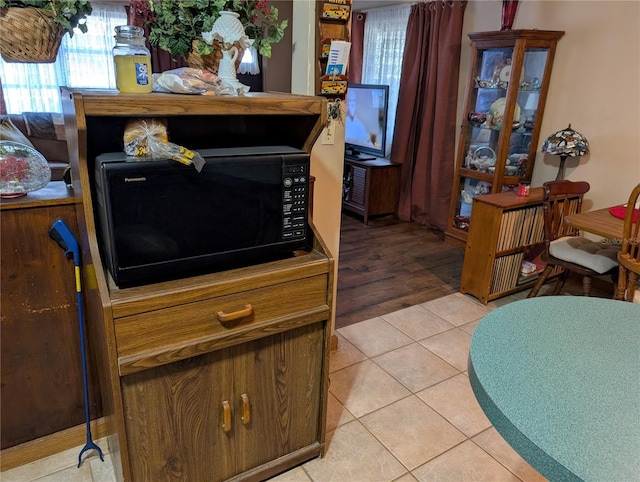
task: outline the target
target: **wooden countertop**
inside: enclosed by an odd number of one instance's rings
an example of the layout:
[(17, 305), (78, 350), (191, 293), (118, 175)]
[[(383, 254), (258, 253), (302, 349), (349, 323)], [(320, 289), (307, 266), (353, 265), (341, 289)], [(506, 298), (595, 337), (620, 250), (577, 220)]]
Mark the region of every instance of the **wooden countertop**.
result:
[(41, 189), (27, 194), (23, 196), (14, 198), (0, 198), (0, 211), (9, 210), (40, 207), (54, 205), (63, 205), (81, 203), (81, 197), (75, 195), (72, 189), (67, 187), (64, 181), (51, 181), (48, 185)]

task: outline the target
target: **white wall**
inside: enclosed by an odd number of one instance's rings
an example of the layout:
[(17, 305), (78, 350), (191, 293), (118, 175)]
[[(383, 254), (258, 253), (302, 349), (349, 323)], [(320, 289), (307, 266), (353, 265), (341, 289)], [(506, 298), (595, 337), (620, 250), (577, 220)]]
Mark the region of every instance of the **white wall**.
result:
[[(322, 135), (315, 144), (311, 154), (311, 175), (315, 177), (313, 222), (335, 259), (335, 275), (337, 280), (342, 200), (342, 181), (344, 158), (344, 127), (337, 122), (333, 144), (322, 144)], [(293, 15), (292, 92), (296, 94), (314, 95), (315, 88), (316, 36), (316, 17), (315, 2), (311, 0), (295, 0), (293, 6)], [(337, 289), (334, 293), (333, 311), (335, 316), (335, 299)]]
[[(634, 186), (640, 182), (640, 1), (552, 1), (526, 0), (520, 1), (513, 29), (562, 30), (566, 33), (558, 43), (533, 176), (532, 185), (539, 186), (545, 181), (555, 179), (560, 158), (540, 153), (542, 143), (547, 136), (571, 124), (573, 128), (586, 136), (590, 143), (591, 153), (579, 160), (568, 158), (566, 176), (570, 180), (585, 180), (591, 184), (591, 189), (585, 198), (584, 210), (597, 209), (625, 202)], [(501, 0), (470, 0), (465, 15), (458, 111), (458, 126), (463, 105), (470, 47), (467, 32), (498, 30), (500, 26)]]

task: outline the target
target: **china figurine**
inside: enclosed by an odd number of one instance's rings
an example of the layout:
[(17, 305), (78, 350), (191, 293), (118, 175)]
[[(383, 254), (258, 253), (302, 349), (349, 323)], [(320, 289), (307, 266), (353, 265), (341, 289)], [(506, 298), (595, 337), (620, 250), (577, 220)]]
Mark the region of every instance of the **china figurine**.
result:
[(228, 11), (222, 11), (219, 18), (215, 21), (210, 32), (206, 32), (202, 34), (203, 39), (209, 44), (213, 44), (214, 40), (219, 40), (222, 44), (222, 58), (220, 61), (218, 69), (218, 77), (233, 86), (237, 92), (243, 94), (249, 91), (250, 87), (238, 81), (236, 74), (236, 62), (239, 52), (237, 45), (243, 50), (249, 47), (253, 44), (253, 40), (249, 39), (239, 18), (239, 13)]

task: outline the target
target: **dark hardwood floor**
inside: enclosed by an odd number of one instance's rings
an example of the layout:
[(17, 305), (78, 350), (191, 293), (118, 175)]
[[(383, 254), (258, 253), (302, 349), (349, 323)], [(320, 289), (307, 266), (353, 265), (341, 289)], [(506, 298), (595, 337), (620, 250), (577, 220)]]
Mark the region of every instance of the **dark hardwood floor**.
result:
[(390, 216), (370, 219), (370, 225), (363, 224), (362, 217), (343, 212), (338, 269), (336, 312), (336, 328), (338, 328), (457, 292), (459, 287), (464, 253), (463, 249), (444, 244), (444, 234), (418, 224), (400, 221)]
[[(362, 217), (343, 211), (342, 220), (337, 284), (336, 317), (336, 329), (454, 293), (459, 290), (465, 250), (444, 243), (444, 234), (418, 224), (400, 221), (391, 216), (371, 218), (369, 225), (363, 224)], [(613, 294), (613, 286), (605, 280), (594, 278), (591, 296), (610, 298)], [(571, 276), (562, 290), (563, 294), (582, 295), (581, 278)]]

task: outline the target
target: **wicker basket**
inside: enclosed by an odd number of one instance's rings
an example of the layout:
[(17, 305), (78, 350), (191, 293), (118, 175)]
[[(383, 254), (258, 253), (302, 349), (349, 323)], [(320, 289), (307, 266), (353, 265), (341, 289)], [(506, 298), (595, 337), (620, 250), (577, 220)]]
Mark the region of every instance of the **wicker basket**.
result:
[(50, 11), (41, 9), (12, 7), (0, 9), (0, 54), (6, 62), (23, 63), (51, 63), (55, 61), (65, 31), (62, 26), (54, 22), (54, 14)]
[[(203, 56), (197, 53), (197, 40), (192, 41), (192, 49), (187, 56), (186, 60), (189, 66), (190, 67), (208, 71), (218, 75), (218, 70), (219, 62), (222, 58), (222, 48), (220, 43), (218, 40), (214, 40), (214, 48), (211, 54)], [(238, 50), (238, 57), (236, 63), (236, 70), (239, 68), (244, 51), (241, 47), (240, 41), (234, 44)]]

